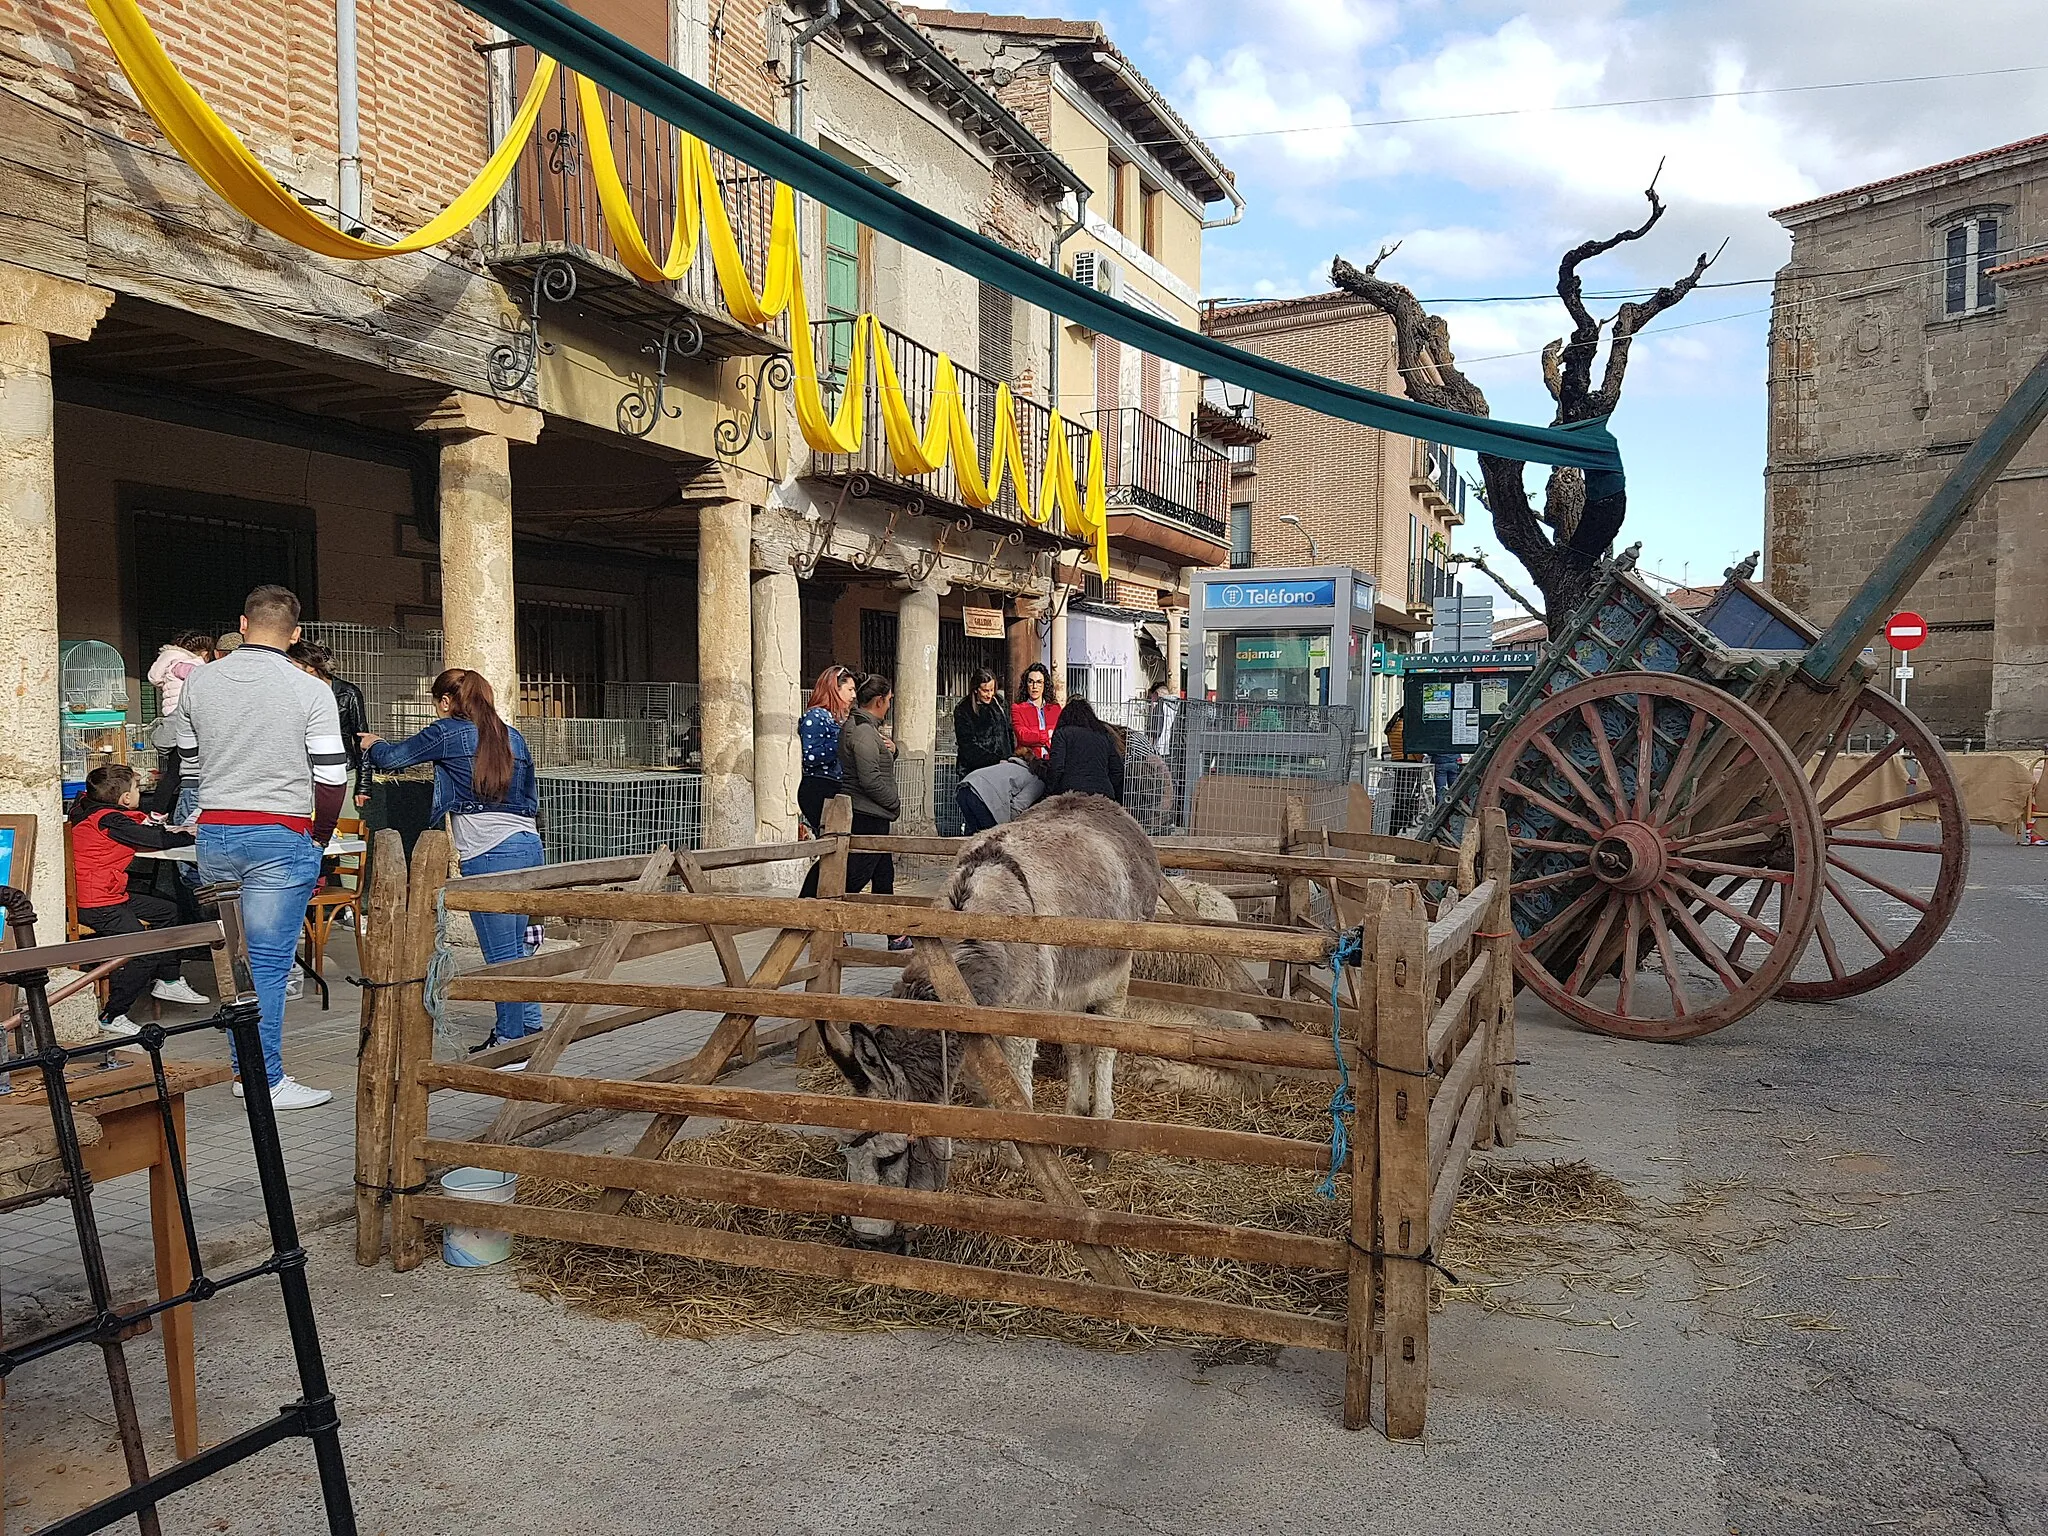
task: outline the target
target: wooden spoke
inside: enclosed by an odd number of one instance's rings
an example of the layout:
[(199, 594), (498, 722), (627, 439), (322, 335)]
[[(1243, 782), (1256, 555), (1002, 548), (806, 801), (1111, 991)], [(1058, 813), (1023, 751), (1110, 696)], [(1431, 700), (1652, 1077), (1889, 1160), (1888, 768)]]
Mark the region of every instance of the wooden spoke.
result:
[(1851, 737), (1853, 722), (1862, 718), (1863, 712), (1860, 707), (1844, 725), (1835, 732), (1823, 756), (1812, 772), (1810, 781), (1817, 793), (1843, 748)]
[(1559, 771), (1593, 811), (1603, 829), (1618, 819), (1617, 813), (1586, 782), (1577, 769), (1547, 735), (1537, 734), (1532, 743)]
[(1520, 947), (1533, 955), (1544, 937), (1557, 931), (1580, 915), (1595, 902), (1609, 893), (1609, 887), (1597, 884), (1594, 889), (1583, 894), (1551, 916), (1540, 928), (1520, 941)]
[(1756, 840), (1740, 836), (1755, 830), (1784, 827), (1787, 819), (1786, 813), (1782, 810), (1749, 818), (1726, 826), (1688, 834), (1670, 841), (1670, 847), (1675, 850), (1694, 848), (1713, 839), (1737, 845), (1743, 842)]
[(1779, 937), (1779, 931), (1760, 921), (1757, 916), (1771, 888), (1768, 884), (1759, 883), (1756, 902), (1747, 913), (1726, 900), (1727, 890), (1718, 896), (1681, 877), (1675, 877), (1684, 881), (1686, 899), (1696, 901), (1727, 918), (1747, 934), (1752, 934), (1768, 944), (1774, 944)]
[(1583, 866), (1558, 872), (1530, 879), (1517, 879), (1513, 881), (1513, 891), (1518, 895), (1576, 881), (1592, 878), (1590, 870)]
[(1644, 900), (1652, 927), (1657, 951), (1662, 965), (1672, 1004), (1674, 1018), (1682, 1020), (1690, 1014), (1690, 994), (1677, 967), (1669, 932), (1661, 914), (1661, 905), (1645, 895)]
[(1556, 852), (1573, 853), (1589, 857), (1593, 844), (1578, 842), (1567, 842), (1512, 836), (1510, 841), (1513, 847)]
[(1631, 1006), (1636, 973), (1638, 969), (1642, 922), (1642, 904), (1637, 897), (1631, 895), (1626, 898), (1627, 904), (1620, 985), (1617, 1002), (1620, 1013), (1625, 1017), (1631, 1016)]
[(1903, 737), (1895, 737), (1884, 749), (1874, 754), (1853, 773), (1825, 796), (1819, 803), (1824, 816), (1832, 807), (1880, 768), (1888, 760), (1899, 753), (1906, 745)]
[(1661, 824), (1667, 821), (1676, 808), (1675, 801), (1705, 732), (1706, 717), (1703, 711), (1696, 708), (1692, 713), (1686, 738), (1657, 797), (1652, 818), (1653, 822)]
[(1856, 904), (1850, 901), (1833, 876), (1829, 874), (1825, 881), (1826, 889), (1844, 909), (1870, 942), (1889, 958), (1895, 947), (1889, 944)]
[(1717, 947), (1700, 927), (1687, 909), (1685, 901), (1681, 899), (1667, 900), (1664, 904), (1691, 941), (1696, 953), (1713, 969), (1731, 995), (1740, 992), (1746, 978), (1737, 974), (1727, 956)]
[(1629, 900), (1624, 893), (1615, 892), (1604, 906), (1581, 951), (1579, 960), (1566, 984), (1569, 991), (1578, 996), (1584, 996), (1598, 977), (1595, 962), (1612, 928), (1619, 907)]
[(1937, 801), (1940, 797), (1936, 790), (1928, 789), (1897, 799), (1843, 814), (1824, 823), (1831, 832), (1834, 827), (1872, 819), (1890, 812)]
[(1541, 793), (1511, 778), (1502, 787), (1504, 793), (1511, 793), (1597, 839), (1603, 830)]
[(1613, 804), (1619, 814), (1626, 811), (1627, 801), (1617, 764), (1606, 733), (1604, 720), (1596, 706), (1590, 701), (1580, 706), (1579, 714), (1593, 741), (1601, 764), (1603, 776), (1610, 788)]
[(1695, 870), (1713, 874), (1741, 875), (1786, 884), (1792, 883), (1794, 877), (1792, 872), (1759, 867), (1753, 867), (1685, 857), (1674, 857), (1670, 862), (1674, 868)]
[(1830, 852), (1827, 860), (1828, 864), (1851, 875), (1872, 887), (1922, 913), (1929, 909), (1930, 901), (1922, 898), (1870, 873)]
[(1639, 690), (1636, 695), (1639, 728), (1638, 739), (1636, 815), (1639, 820), (1650, 821), (1651, 799), (1651, 782), (1654, 770), (1655, 712), (1655, 695)]
[(1818, 942), (1832, 979), (1839, 982), (1848, 978), (1826, 917), (1824, 905), (1817, 922), (1816, 931)]
[(1945, 852), (1943, 844), (1884, 838), (1830, 833), (1829, 844), (1831, 848), (1849, 847), (1923, 854), (1941, 855)]

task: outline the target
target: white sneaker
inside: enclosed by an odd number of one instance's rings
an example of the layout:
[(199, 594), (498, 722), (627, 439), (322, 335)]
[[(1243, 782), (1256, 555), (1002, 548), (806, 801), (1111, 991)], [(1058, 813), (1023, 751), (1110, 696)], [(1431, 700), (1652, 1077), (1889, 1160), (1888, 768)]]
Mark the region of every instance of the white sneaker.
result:
[[(329, 1101), (333, 1096), (331, 1091), (308, 1087), (287, 1075), (271, 1089), (272, 1106), (278, 1110), (292, 1110), (316, 1107)], [(233, 1086), (234, 1097), (243, 1097), (243, 1085), (237, 1081)]]
[(125, 1014), (100, 1021), (99, 1028), (102, 1034), (132, 1039), (140, 1034), (140, 1026), (131, 1021)]
[(159, 980), (153, 985), (152, 996), (161, 1001), (190, 1006), (206, 1006), (213, 1000), (199, 992), (181, 977), (172, 981)]
[(527, 1070), (529, 1063), (523, 1060), (498, 1066), (494, 1070), (503, 1073), (521, 1073)]
[(303, 996), (305, 975), (303, 969), (295, 964), (289, 973), (284, 994), (287, 999), (297, 1000)]

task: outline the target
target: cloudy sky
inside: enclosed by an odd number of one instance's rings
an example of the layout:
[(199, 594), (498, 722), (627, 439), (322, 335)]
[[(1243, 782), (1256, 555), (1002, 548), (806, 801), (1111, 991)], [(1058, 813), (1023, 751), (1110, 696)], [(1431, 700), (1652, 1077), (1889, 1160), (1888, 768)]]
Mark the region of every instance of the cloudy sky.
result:
[[(1668, 214), (1653, 235), (1584, 269), (1591, 292), (1650, 286), (1684, 273), (1699, 252), (1729, 242), (1708, 280), (1739, 284), (1694, 294), (1636, 347), (1616, 428), (1632, 484), (1628, 537), (1645, 540), (1645, 558), (1672, 575), (1712, 576), (1761, 540), (1768, 281), (1790, 246), (1768, 209), (2048, 130), (2048, 42), (2042, 0), (1250, 0), (1106, 0), (1064, 6), (1036, 1), (1018, 9), (1099, 19), (1236, 171), (1251, 208), (1242, 226), (1209, 235), (1204, 290), (1211, 296), (1264, 297), (1324, 291), (1332, 253), (1368, 260), (1384, 242), (1403, 242), (1383, 270), (1428, 299), (1543, 294), (1552, 290), (1558, 253), (1581, 239), (1640, 221), (1643, 188), (1661, 157)], [(1455, 347), (1499, 416), (1549, 420), (1535, 352), (1566, 325), (1554, 301), (1443, 304)], [(1966, 78), (1819, 90), (1783, 90), (1893, 77), (1968, 74)], [(1712, 94), (1709, 98), (1562, 112), (1560, 106)], [(1482, 515), (1466, 525), (1468, 540), (1497, 552)]]

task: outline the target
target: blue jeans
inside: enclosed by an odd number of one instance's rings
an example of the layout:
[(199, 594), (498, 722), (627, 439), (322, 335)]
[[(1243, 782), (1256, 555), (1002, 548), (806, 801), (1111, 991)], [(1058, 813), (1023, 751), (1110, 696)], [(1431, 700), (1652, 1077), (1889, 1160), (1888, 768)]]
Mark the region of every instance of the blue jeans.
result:
[[(191, 826), (199, 813), (197, 784), (181, 784), (177, 801), (171, 820), (174, 826)], [(187, 887), (195, 888), (202, 882), (197, 864), (180, 862), (175, 866), (179, 877)]]
[[(527, 917), (517, 914), (472, 912), (471, 916), (485, 961), (492, 963), (521, 959), (528, 953), (526, 942)], [(536, 835), (521, 832), (461, 864), (464, 876), (489, 874), (539, 867), (544, 861), (543, 845)], [(542, 1028), (542, 1010), (538, 1003), (500, 1003), (496, 1005), (495, 1035), (499, 1041), (515, 1040)]]
[(963, 782), (958, 787), (956, 796), (966, 833), (970, 835), (996, 826), (998, 822), (974, 788)]
[(232, 881), (240, 885), (240, 909), (260, 1012), (260, 1031), (269, 1083), (275, 1087), (285, 1075), (282, 1060), (282, 1031), (286, 987), (311, 896), (318, 885), (322, 852), (308, 836), (279, 825), (205, 825), (200, 826), (197, 843), (199, 873), (205, 883)]

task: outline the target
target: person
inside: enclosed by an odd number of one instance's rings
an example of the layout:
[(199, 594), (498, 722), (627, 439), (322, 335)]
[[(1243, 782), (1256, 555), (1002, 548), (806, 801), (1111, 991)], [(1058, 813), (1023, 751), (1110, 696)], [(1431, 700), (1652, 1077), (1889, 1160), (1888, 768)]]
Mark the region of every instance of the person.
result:
[[(447, 817), (463, 876), (536, 868), (545, 861), (537, 823), (538, 799), (533, 760), (523, 736), (498, 716), (492, 687), (482, 673), (453, 667), (438, 675), (430, 689), (439, 718), (406, 740), (395, 744), (366, 731), (361, 738), (369, 763), (378, 770), (397, 770), (430, 761), (434, 766), (435, 786), (432, 821)], [(526, 915), (478, 912), (472, 916), (485, 961), (493, 963), (524, 958), (528, 952)], [(541, 1029), (541, 1009), (538, 1003), (499, 1002), (494, 1030), (477, 1051), (522, 1038)]]
[(814, 836), (821, 834), (824, 803), (840, 793), (838, 747), (840, 731), (853, 706), (859, 680), (854, 672), (845, 666), (833, 665), (820, 672), (797, 727), (803, 768), (797, 795), (800, 813)]
[(354, 804), (359, 812), (368, 804), (369, 786), (363, 749), (359, 744), (361, 736), (368, 733), (367, 705), (362, 690), (352, 682), (336, 676), (332, 669), (333, 655), (331, 648), (321, 643), (301, 640), (289, 648), (288, 657), (304, 671), (328, 685), (334, 693), (348, 762)]
[(1055, 794), (1074, 792), (1094, 793), (1121, 802), (1124, 779), (1124, 757), (1109, 727), (1101, 721), (1085, 699), (1073, 699), (1062, 710), (1051, 741), (1048, 763), (1048, 793)]
[(1045, 795), (1045, 762), (1020, 753), (970, 773), (961, 780), (956, 796), (965, 828), (970, 835), (1013, 820)]
[(245, 636), (239, 631), (227, 631), (217, 637), (215, 643), (216, 659), (231, 653), (244, 643)]
[(957, 767), (962, 779), (973, 772), (1001, 762), (1016, 752), (1016, 738), (1010, 711), (999, 698), (997, 680), (993, 672), (983, 667), (973, 674), (968, 694), (957, 704), (953, 712)]
[(1043, 663), (1034, 662), (1025, 669), (1020, 681), (1017, 701), (1010, 707), (1016, 748), (1038, 759), (1048, 755), (1052, 736), (1061, 718), (1061, 705), (1051, 698), (1048, 670)]
[(1434, 792), (1439, 801), (1447, 796), (1464, 762), (1464, 757), (1457, 753), (1429, 753), (1428, 757), (1433, 766)]
[[(881, 727), (893, 704), (893, 684), (885, 675), (873, 674), (862, 679), (857, 688), (855, 708), (839, 734), (841, 790), (851, 798), (852, 833), (857, 836), (885, 836), (900, 813), (900, 797), (895, 774), (895, 749)], [(893, 855), (861, 852), (849, 855), (846, 885), (848, 895), (870, 888), (878, 895), (893, 895)], [(889, 948), (903, 951), (912, 947), (908, 937), (891, 937)]]
[(1181, 710), (1181, 701), (1168, 683), (1161, 681), (1151, 685), (1146, 694), (1147, 711), (1143, 739), (1147, 747), (1159, 757), (1168, 757), (1174, 727)]
[[(140, 786), (136, 773), (126, 764), (110, 763), (91, 770), (85, 788), (68, 810), (79, 923), (100, 938), (139, 933), (150, 927), (175, 926), (183, 916), (176, 902), (129, 888), (129, 871), (137, 851), (191, 846), (193, 836), (168, 830), (139, 814)], [(203, 1006), (212, 1001), (182, 979), (182, 961), (200, 952), (184, 951), (135, 959), (113, 974), (99, 1025), (103, 1033), (125, 1037), (137, 1036), (141, 1028), (129, 1018), (129, 1011), (146, 992), (164, 1002)]]
[(159, 717), (150, 729), (149, 743), (159, 751), (160, 767), (156, 784), (150, 794), (148, 810), (170, 816), (175, 825), (187, 825), (193, 812), (193, 796), (185, 791), (176, 753), (178, 710), (185, 682), (193, 672), (216, 658), (215, 638), (205, 631), (193, 630), (180, 635), (176, 641), (163, 645), (147, 673), (148, 681), (159, 690)]
[[(197, 787), (199, 875), (205, 883), (237, 883), (250, 967), (258, 998), (265, 1071), (276, 1109), (307, 1109), (328, 1102), (332, 1093), (296, 1082), (284, 1070), (282, 1046), (286, 988), (309, 900), (318, 883), (323, 850), (345, 802), (347, 760), (333, 691), (296, 668), (284, 653), (299, 637), (300, 601), (286, 588), (267, 584), (252, 590), (243, 607), (240, 648), (188, 676), (182, 697), (178, 747), (183, 775)], [(237, 1063), (244, 1075), (253, 1064)]]
[(1388, 719), (1385, 726), (1386, 756), (1393, 761), (1405, 761), (1404, 748), (1405, 724), (1404, 707), (1396, 709)]

